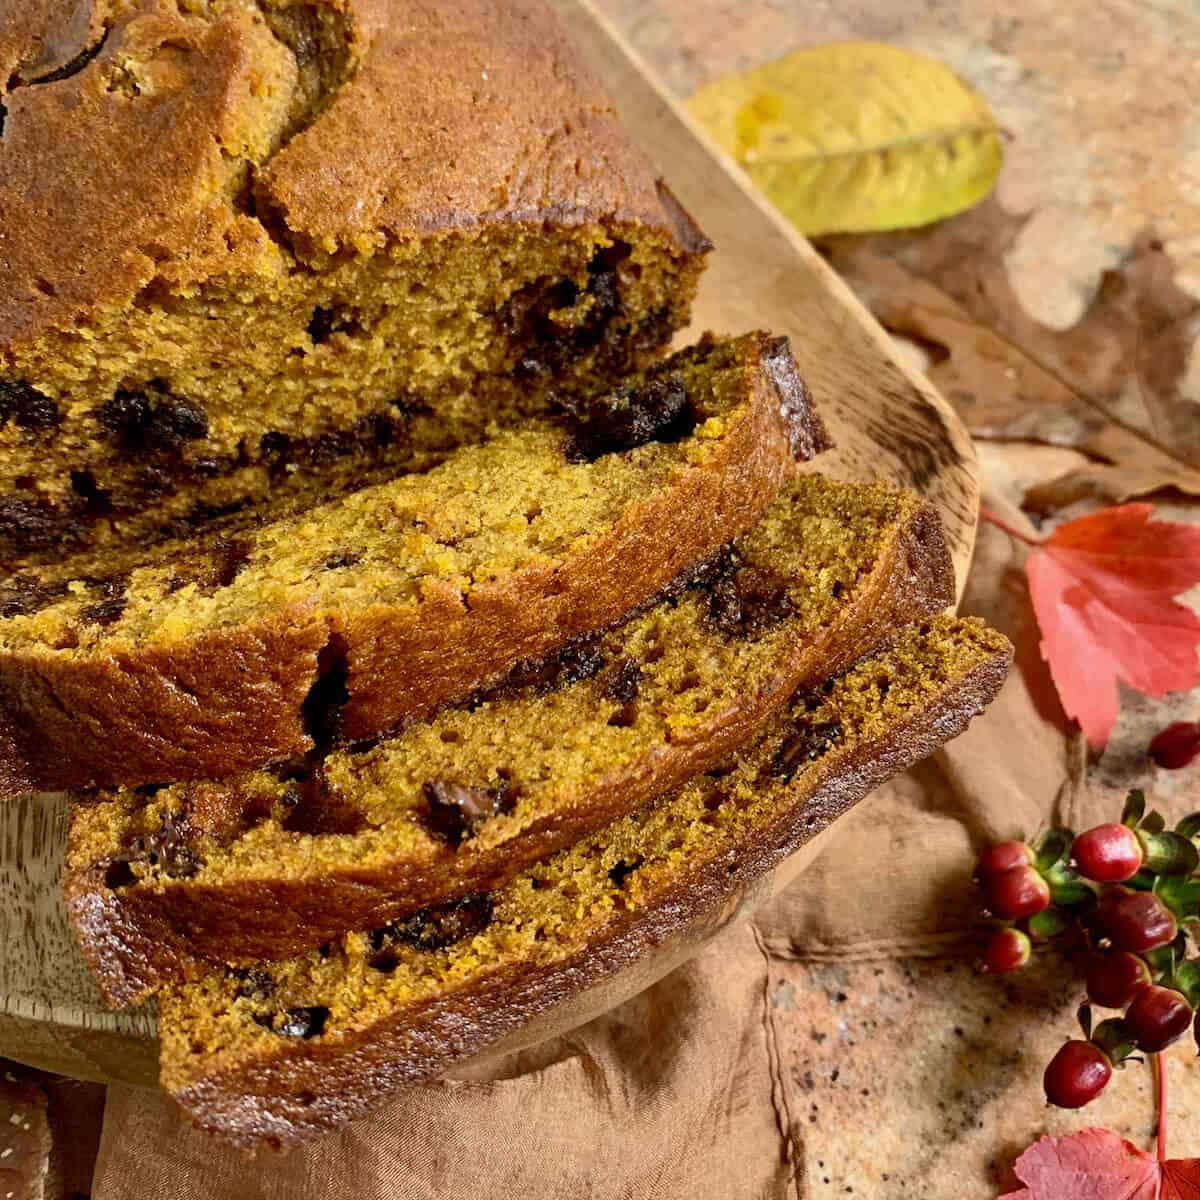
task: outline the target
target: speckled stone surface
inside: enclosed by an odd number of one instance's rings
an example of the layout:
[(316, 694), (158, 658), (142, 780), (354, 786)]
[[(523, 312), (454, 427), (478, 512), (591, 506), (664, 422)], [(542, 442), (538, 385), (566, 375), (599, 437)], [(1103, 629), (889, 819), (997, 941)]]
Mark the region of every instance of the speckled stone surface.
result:
[[(683, 96), (716, 77), (770, 60), (790, 48), (851, 39), (884, 40), (933, 55), (951, 66), (985, 95), (1012, 136), (997, 196), (1008, 211), (1033, 214), (1004, 262), (1022, 304), (1045, 325), (1063, 330), (1078, 320), (1094, 296), (1101, 271), (1119, 262), (1139, 232), (1153, 228), (1177, 262), (1179, 285), (1200, 295), (1200, 123), (1195, 118), (1195, 62), (1200, 52), (1200, 10), (1189, 0), (1003, 3), (999, 0), (776, 0), (751, 6), (732, 0), (598, 0), (599, 5), (676, 94)], [(776, 958), (769, 993), (782, 1067), (783, 1107), (797, 1153), (795, 1196), (823, 1200), (848, 1196), (940, 1200), (994, 1196), (1016, 1185), (1010, 1165), (1036, 1136), (1105, 1124), (1143, 1146), (1154, 1136), (1154, 1116), (1149, 1069), (1132, 1065), (1084, 1115), (1046, 1108), (1039, 1083), (1045, 1063), (1072, 1030), (1081, 988), (1067, 962), (1054, 956), (1016, 978), (978, 976), (968, 955), (820, 965)], [(1149, 737), (1172, 719), (1200, 719), (1200, 692), (1156, 702), (1125, 693), (1114, 741), (1089, 773), (1091, 804), (1115, 813), (1128, 786), (1142, 786), (1174, 814), (1200, 807), (1200, 767), (1180, 772), (1157, 771), (1144, 755)], [(1190, 1038), (1168, 1054), (1172, 1153), (1200, 1154), (1200, 1077)], [(1078, 456), (1068, 450), (990, 445), (982, 453), (992, 486), (1016, 499), (1031, 482), (1061, 474)], [(1194, 355), (1183, 402), (1200, 402), (1200, 354)], [(1196, 520), (1200, 507), (1163, 506), (1161, 516)]]

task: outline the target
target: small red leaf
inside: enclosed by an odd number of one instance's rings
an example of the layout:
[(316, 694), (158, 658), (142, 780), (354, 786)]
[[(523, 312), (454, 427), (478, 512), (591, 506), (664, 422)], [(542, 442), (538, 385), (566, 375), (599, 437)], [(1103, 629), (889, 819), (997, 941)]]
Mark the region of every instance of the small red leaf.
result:
[(1152, 505), (1127, 503), (1062, 524), (1029, 558), (1026, 566), (1034, 609), (1042, 635), (1041, 649), (1067, 714), (1077, 720), (1094, 748), (1105, 746), (1118, 713), (1117, 679), (1154, 698), (1200, 685), (1200, 618), (1174, 598), (1200, 581), (1200, 528), (1169, 522), (1151, 522)]
[(1161, 1200), (1200, 1200), (1200, 1159), (1170, 1160), (1163, 1164), (1108, 1130), (1091, 1128), (1066, 1137), (1042, 1137), (1022, 1154), (1013, 1168), (1024, 1188), (1004, 1195), (998, 1200), (1160, 1200), (1159, 1183), (1162, 1179)]
[(1159, 767), (1175, 770), (1184, 768), (1200, 757), (1200, 722), (1177, 722), (1168, 726), (1153, 738), (1148, 748), (1148, 753)]

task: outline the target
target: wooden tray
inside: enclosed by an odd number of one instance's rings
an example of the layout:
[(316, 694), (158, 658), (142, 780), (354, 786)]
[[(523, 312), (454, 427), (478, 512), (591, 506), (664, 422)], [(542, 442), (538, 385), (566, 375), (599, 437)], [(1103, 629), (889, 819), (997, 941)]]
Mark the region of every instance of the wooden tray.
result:
[[(627, 122), (716, 247), (701, 290), (692, 335), (706, 328), (733, 333), (761, 327), (790, 335), (797, 357), (838, 445), (819, 459), (817, 470), (846, 479), (885, 478), (914, 488), (936, 504), (946, 524), (961, 589), (973, 543), (978, 502), (978, 471), (969, 437), (945, 402), (897, 358), (888, 337), (802, 238), (793, 232), (665, 93), (610, 25), (584, 0), (554, 0), (615, 96)], [(105, 1011), (74, 947), (58, 890), (67, 811), (62, 797), (42, 796), (0, 806), (0, 1056), (81, 1078), (151, 1084), (157, 1076), (153, 1009)], [(461, 1071), (478, 1077), (494, 1055), (575, 1027), (644, 988), (693, 953), (720, 929), (790, 881), (812, 857), (812, 844), (735, 901), (701, 917), (641, 962), (544, 1015)]]

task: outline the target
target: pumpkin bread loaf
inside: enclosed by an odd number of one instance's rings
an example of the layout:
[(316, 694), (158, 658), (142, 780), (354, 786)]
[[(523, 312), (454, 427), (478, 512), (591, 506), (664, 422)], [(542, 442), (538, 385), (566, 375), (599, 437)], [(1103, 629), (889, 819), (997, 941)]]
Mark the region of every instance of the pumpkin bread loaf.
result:
[(609, 98), (542, 0), (152, 0), (9, 0), (0, 10), (0, 566), (52, 561), (64, 545), (137, 541), (151, 524), (258, 499), (286, 472), (340, 456), (389, 455), (413, 414), (445, 408), (467, 434), (497, 412), (528, 411), (646, 364), (685, 323), (708, 244), (620, 126)]
[(904, 625), (939, 612), (954, 600), (952, 568), (935, 511), (907, 492), (804, 476), (790, 486), (754, 529), (621, 628), (582, 638), (549, 662), (521, 668), (497, 692), (380, 741), (270, 773), (82, 798), (73, 807), (66, 875), (68, 911), (84, 954), (110, 1003), (126, 1003), (186, 969), (196, 954), (229, 963), (299, 954), (351, 928), (379, 926), (453, 898), (494, 887), (530, 864), (715, 766), (737, 750), (798, 688), (847, 667)]
[(753, 525), (803, 460), (827, 444), (784, 340), (757, 334), (721, 341), (709, 338), (663, 361), (564, 420), (533, 419), (478, 446), (464, 447), (427, 474), (401, 476), (216, 544), (171, 539), (119, 564), (72, 560), (0, 583), (0, 668), (0, 781), (6, 790), (144, 784), (221, 776), (306, 753), (317, 743), (366, 738), (486, 687), (523, 658), (546, 655), (572, 637), (616, 621), (692, 565)]
[(975, 621), (939, 618), (899, 633), (892, 647), (812, 691), (803, 691), (770, 722), (758, 744), (669, 797), (632, 814), (528, 869), (494, 892), (482, 892), (380, 928), (349, 934), (295, 959), (219, 970), (160, 994), (161, 1082), (200, 1126), (240, 1145), (288, 1144), (318, 1135), (382, 1103), (404, 1086), (435, 1077), (648, 953), (668, 966), (672, 954), (728, 919), (752, 882), (808, 840), (876, 785), (958, 735), (997, 692), (1007, 672), (1012, 650), (1004, 638)]

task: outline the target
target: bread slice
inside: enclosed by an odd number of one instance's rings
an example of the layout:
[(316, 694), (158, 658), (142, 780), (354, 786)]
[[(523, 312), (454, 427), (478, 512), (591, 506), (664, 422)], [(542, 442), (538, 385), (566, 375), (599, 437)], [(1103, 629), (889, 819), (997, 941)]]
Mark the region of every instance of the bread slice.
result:
[(78, 941), (109, 1002), (126, 1003), (189, 969), (194, 955), (234, 963), (299, 954), (349, 929), (379, 926), (463, 894), (495, 887), (527, 866), (718, 764), (742, 745), (799, 687), (848, 666), (908, 622), (938, 613), (953, 601), (953, 572), (936, 513), (915, 496), (879, 485), (845, 484), (810, 475), (796, 480), (744, 538), (621, 627), (577, 641), (554, 660), (522, 668), (499, 691), (382, 740), (275, 773), (256, 772), (229, 780), (99, 794), (74, 805), (66, 872), (67, 903)]
[(666, 959), (688, 936), (700, 937), (728, 918), (747, 887), (883, 780), (914, 763), (962, 731), (1000, 689), (1012, 655), (1006, 639), (976, 621), (939, 618), (901, 632), (892, 647), (812, 691), (803, 692), (771, 722), (758, 744), (721, 770), (700, 776), (669, 798), (640, 810), (537, 864), (494, 893), (480, 893), (380, 929), (347, 935), (317, 951), (283, 962), (217, 971), (160, 995), (161, 1082), (197, 1124), (238, 1145), (289, 1144), (317, 1135), (381, 1104), (402, 1087), (435, 1077), (651, 952)]
[(610, 99), (541, 0), (464, 0), (408, 4), (398, 16), (393, 0), (218, 0), (191, 4), (49, 5), (43, 0), (8, 0), (0, 30), (0, 224), (4, 282), (0, 318), (0, 566), (52, 561), (64, 546), (136, 541), (153, 521), (266, 496), (281, 466), (302, 471), (333, 454), (379, 455), (379, 431), (403, 426), (408, 413), (469, 395), (478, 413), (582, 389), (644, 365), (685, 324), (708, 243), (621, 127)]
[(527, 657), (545, 655), (573, 636), (611, 623), (755, 522), (802, 460), (827, 444), (784, 339), (754, 334), (723, 341), (707, 339), (655, 366), (564, 422), (534, 421), (459, 452), (426, 474), (405, 476), (263, 527), (248, 526), (232, 543), (196, 545), (195, 538), (151, 548), (133, 569), (96, 578), (72, 563), (0, 585), (0, 645), (0, 714), (8, 724), (0, 759), (0, 790), (141, 784), (222, 776), (307, 752), (316, 741), (358, 740), (467, 696)]

